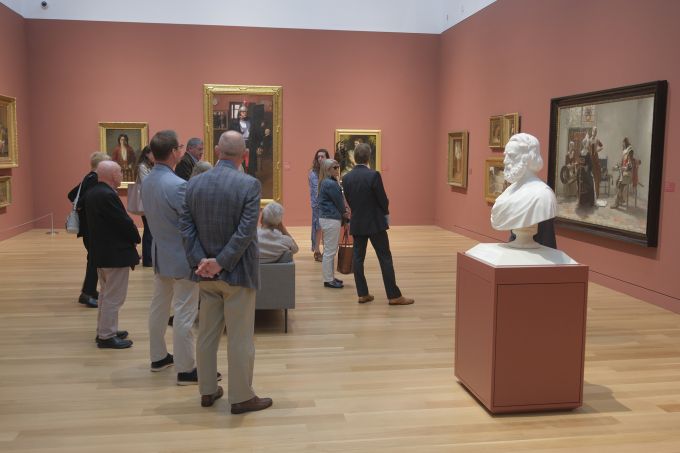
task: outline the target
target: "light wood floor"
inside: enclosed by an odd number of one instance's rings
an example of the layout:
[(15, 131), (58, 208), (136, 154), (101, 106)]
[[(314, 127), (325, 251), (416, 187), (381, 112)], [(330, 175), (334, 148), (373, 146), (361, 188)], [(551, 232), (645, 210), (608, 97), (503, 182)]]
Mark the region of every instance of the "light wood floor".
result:
[[(274, 398), (273, 409), (239, 416), (230, 415), (224, 399), (211, 408), (200, 408), (197, 387), (177, 387), (173, 368), (160, 373), (149, 373), (147, 311), (152, 285), (152, 271), (140, 268), (132, 273), (128, 298), (121, 312), (121, 327), (129, 330), (135, 346), (127, 351), (98, 350), (94, 343), (96, 311), (76, 304), (83, 273), (84, 252), (80, 240), (63, 232), (53, 237), (38, 229), (0, 243), (0, 452), (134, 452), (283, 451), (598, 452), (680, 452), (680, 316), (594, 284), (590, 284), (584, 399), (584, 406), (576, 411), (526, 415), (490, 416), (456, 381), (453, 374), (455, 279), (455, 252), (471, 247), (476, 241), (433, 227), (398, 227), (390, 230), (398, 282), (404, 294), (416, 298), (415, 306), (388, 307), (374, 254), (367, 256), (368, 284), (377, 300), (367, 305), (357, 305), (353, 282), (347, 276), (344, 290), (325, 289), (321, 285), (320, 264), (311, 260), (307, 228), (291, 228), (303, 250), (297, 257), (297, 308), (291, 311), (289, 334), (283, 334), (281, 313), (258, 315), (254, 385), (259, 395)], [(226, 372), (225, 343), (219, 352), (220, 371)]]

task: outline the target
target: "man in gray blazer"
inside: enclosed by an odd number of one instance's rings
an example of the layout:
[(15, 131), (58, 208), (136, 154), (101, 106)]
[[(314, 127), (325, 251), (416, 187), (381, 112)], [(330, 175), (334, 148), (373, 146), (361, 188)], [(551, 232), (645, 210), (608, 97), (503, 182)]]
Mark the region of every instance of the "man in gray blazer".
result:
[(257, 233), (261, 187), (258, 180), (237, 170), (242, 163), (246, 149), (242, 134), (236, 131), (226, 131), (220, 138), (215, 150), (220, 159), (214, 168), (189, 180), (184, 207), (180, 220), (180, 227), (189, 264), (195, 271), (195, 278), (199, 280), (201, 304), (197, 348), (197, 360), (201, 406), (209, 407), (224, 394), (215, 378), (218, 345), (226, 322), (228, 341), (228, 397), (233, 414), (262, 410), (272, 405), (272, 399), (256, 397), (252, 384), (255, 350), (254, 341), (255, 293), (259, 286), (259, 267)]
[[(154, 274), (154, 290), (150, 308), (148, 323), (149, 327), (151, 371), (160, 371), (175, 364), (177, 372), (177, 385), (197, 384), (198, 380), (195, 365), (195, 345), (192, 327), (197, 315), (199, 291), (198, 284), (191, 280), (192, 274), (184, 252), (179, 226), (179, 217), (182, 212), (187, 183), (172, 171), (184, 154), (183, 150), (174, 131), (167, 130), (156, 133), (149, 144), (155, 159), (155, 165), (143, 182), (141, 194), (146, 217), (153, 236), (152, 255)], [(171, 305), (174, 309), (173, 334), (173, 346), (174, 356), (168, 353), (165, 337)]]

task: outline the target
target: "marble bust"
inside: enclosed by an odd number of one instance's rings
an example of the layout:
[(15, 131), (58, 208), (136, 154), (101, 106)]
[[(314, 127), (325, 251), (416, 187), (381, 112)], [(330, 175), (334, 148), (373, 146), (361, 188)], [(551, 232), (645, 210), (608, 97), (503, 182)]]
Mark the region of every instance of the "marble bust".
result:
[(543, 166), (543, 161), (540, 154), (540, 147), (538, 139), (530, 134), (520, 133), (512, 136), (506, 146), (504, 153), (504, 178), (511, 184), (496, 200), (491, 212), (491, 223), (493, 228), (497, 230), (512, 230), (518, 238), (507, 245), (516, 248), (537, 248), (540, 246), (533, 239), (538, 223), (556, 217), (557, 202), (555, 195), (551, 188), (536, 176), (536, 172), (540, 171)]

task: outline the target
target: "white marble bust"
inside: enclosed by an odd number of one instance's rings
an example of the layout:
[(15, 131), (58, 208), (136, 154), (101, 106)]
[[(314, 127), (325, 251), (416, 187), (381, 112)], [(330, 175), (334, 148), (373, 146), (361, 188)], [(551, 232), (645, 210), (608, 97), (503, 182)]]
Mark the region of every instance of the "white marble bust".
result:
[(491, 223), (493, 228), (497, 230), (512, 230), (518, 238), (508, 245), (519, 248), (536, 248), (540, 246), (533, 241), (537, 223), (553, 218), (556, 214), (557, 202), (554, 193), (550, 187), (534, 174), (542, 169), (543, 163), (540, 153), (540, 146), (538, 141), (533, 135), (521, 133), (512, 136), (506, 146), (504, 153), (504, 178), (511, 184), (496, 200), (491, 212)]

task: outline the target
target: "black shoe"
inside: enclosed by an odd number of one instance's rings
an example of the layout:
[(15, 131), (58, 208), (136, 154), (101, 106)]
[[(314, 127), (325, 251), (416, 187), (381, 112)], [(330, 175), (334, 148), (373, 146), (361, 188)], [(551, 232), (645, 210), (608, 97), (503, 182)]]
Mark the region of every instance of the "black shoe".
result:
[[(126, 339), (128, 336), (128, 332), (126, 331), (117, 331), (116, 336), (117, 338), (122, 339)], [(98, 343), (99, 343), (100, 340), (98, 336), (95, 337), (95, 342)]]
[(89, 308), (98, 308), (98, 303), (97, 299), (83, 293), (81, 293), (80, 297), (79, 295), (78, 303), (82, 304)]
[[(177, 373), (177, 385), (183, 386), (188, 385), (194, 385), (198, 384), (197, 368), (195, 368), (189, 372), (183, 372)], [(218, 371), (217, 376), (217, 381), (222, 381), (222, 375)]]
[(174, 315), (172, 316), (170, 316), (168, 322), (168, 326), (173, 327)]
[(125, 349), (131, 347), (133, 343), (131, 340), (123, 339), (117, 337), (113, 337), (108, 339), (100, 339), (97, 344), (99, 348), (121, 349)]
[(168, 353), (165, 358), (157, 361), (152, 362), (150, 369), (153, 372), (158, 372), (163, 370), (173, 365), (174, 361), (172, 354)]
[(334, 280), (330, 282), (324, 282), (324, 287), (333, 288), (340, 289), (338, 288), (343, 288), (343, 284)]
[(343, 280), (341, 280), (336, 278), (335, 277), (333, 281), (337, 283), (343, 284)]

